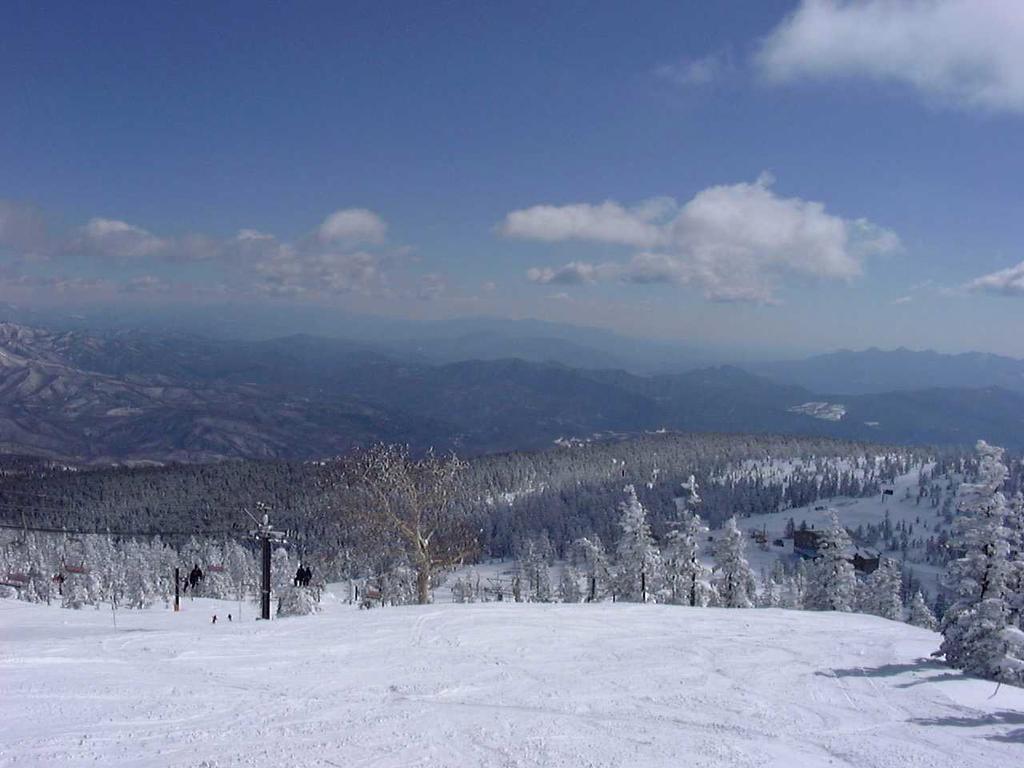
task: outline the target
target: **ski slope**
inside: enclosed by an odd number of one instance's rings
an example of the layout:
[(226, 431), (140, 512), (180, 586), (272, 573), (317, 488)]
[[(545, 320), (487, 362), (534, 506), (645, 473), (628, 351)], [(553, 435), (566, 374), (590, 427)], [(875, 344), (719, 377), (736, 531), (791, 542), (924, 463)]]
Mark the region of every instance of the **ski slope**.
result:
[(0, 599), (0, 766), (217, 766), (592, 766), (722, 766), (987, 768), (1019, 764), (1024, 749), (1024, 690), (968, 679), (926, 659), (939, 640), (930, 632), (872, 617), (772, 610), (697, 609), (649, 605), (474, 604), (356, 610), (328, 597), (321, 615), (255, 623), (251, 605), (237, 621), (238, 604), (196, 599), (177, 615), (163, 608), (118, 614), (116, 631), (109, 610), (73, 611)]

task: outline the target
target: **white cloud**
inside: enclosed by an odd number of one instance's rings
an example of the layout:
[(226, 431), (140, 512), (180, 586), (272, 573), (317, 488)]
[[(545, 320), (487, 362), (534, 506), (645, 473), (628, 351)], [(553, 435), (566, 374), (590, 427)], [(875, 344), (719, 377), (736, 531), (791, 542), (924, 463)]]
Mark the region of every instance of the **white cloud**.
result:
[(387, 225), (378, 215), (368, 209), (360, 208), (352, 208), (337, 211), (328, 216), (319, 227), (318, 232), (319, 239), (324, 242), (373, 243), (383, 242), (386, 236)]
[(1024, 296), (1024, 260), (1017, 265), (979, 277), (967, 283), (965, 287), (969, 290), (1007, 296)]
[(509, 213), (500, 228), (501, 233), (509, 237), (555, 242), (577, 239), (640, 247), (656, 246), (664, 233), (657, 221), (671, 213), (673, 203), (665, 198), (655, 198), (628, 209), (611, 200), (595, 205), (585, 203), (562, 206), (540, 205)]
[[(122, 270), (127, 259), (143, 264), (158, 261), (179, 262), (178, 270), (188, 263), (203, 263), (216, 266), (229, 289), (238, 293), (322, 297), (349, 293), (429, 299), (448, 293), (444, 276), (435, 273), (419, 274), (407, 270), (415, 261), (408, 247), (385, 246), (387, 227), (381, 218), (367, 209), (357, 208), (336, 211), (308, 234), (287, 242), (257, 228), (244, 228), (228, 237), (196, 233), (164, 238), (142, 227), (121, 220), (98, 217), (55, 238), (48, 238), (37, 210), (22, 203), (0, 200), (0, 284), (28, 290), (108, 289), (113, 294), (165, 293), (191, 287), (186, 283), (171, 284), (150, 274), (131, 279), (112, 279), (89, 283), (74, 277), (42, 280), (13, 270), (15, 262), (28, 261), (30, 256), (61, 257), (89, 256), (114, 262), (109, 269)], [(195, 280), (208, 284), (212, 274), (207, 266)], [(37, 248), (35, 253), (25, 250), (32, 246)]]
[(663, 65), (655, 70), (656, 75), (670, 82), (681, 86), (690, 87), (707, 85), (719, 79), (727, 72), (732, 69), (732, 60), (728, 52), (712, 53), (698, 59), (687, 59), (671, 64)]
[(127, 258), (139, 258), (157, 255), (167, 248), (168, 242), (139, 227), (122, 221), (102, 218), (92, 218), (79, 232), (79, 236), (72, 247), (89, 255), (122, 259)]
[(527, 276), (530, 281), (540, 284), (580, 284), (596, 282), (603, 274), (607, 275), (607, 268), (587, 262), (574, 261), (557, 268), (544, 267), (540, 268), (532, 268), (527, 271)]
[[(774, 301), (779, 281), (788, 274), (820, 279), (850, 280), (862, 274), (862, 260), (869, 255), (890, 252), (900, 247), (898, 236), (863, 219), (848, 220), (829, 213), (822, 203), (778, 196), (771, 190), (772, 178), (765, 173), (754, 182), (710, 187), (700, 192), (680, 208), (673, 201), (660, 201), (656, 214), (641, 215), (638, 208), (627, 209), (611, 201), (595, 207), (579, 204), (562, 207), (545, 206), (535, 228), (517, 226), (514, 233), (522, 238), (531, 230), (535, 239), (548, 241), (557, 230), (561, 239), (600, 240), (628, 245), (657, 244), (659, 248), (642, 250), (622, 264), (573, 262), (560, 267), (534, 267), (527, 272), (529, 280), (539, 283), (577, 284), (616, 279), (626, 282), (692, 284), (701, 287), (708, 299), (726, 301)], [(625, 229), (609, 229), (608, 221), (621, 222), (625, 213), (648, 228), (642, 237), (629, 238), (620, 236)], [(510, 213), (505, 222), (523, 222), (529, 220), (536, 208)], [(610, 218), (603, 220), (578, 216), (580, 210), (611, 212)], [(572, 227), (538, 226), (566, 221), (574, 223)], [(665, 212), (676, 212), (666, 220)]]
[(776, 27), (764, 42), (757, 57), (757, 64), (767, 80), (778, 83), (809, 79), (859, 77), (903, 83), (938, 101), (966, 108), (1019, 112), (1024, 111), (1024, 8), (1019, 0), (803, 0), (797, 10)]
[(382, 271), (382, 256), (364, 251), (345, 253), (331, 251), (310, 253), (290, 248), (284, 248), (275, 255), (258, 263), (255, 270), (260, 279), (259, 289), (269, 294), (298, 296), (315, 294), (378, 293), (383, 290), (385, 281)]

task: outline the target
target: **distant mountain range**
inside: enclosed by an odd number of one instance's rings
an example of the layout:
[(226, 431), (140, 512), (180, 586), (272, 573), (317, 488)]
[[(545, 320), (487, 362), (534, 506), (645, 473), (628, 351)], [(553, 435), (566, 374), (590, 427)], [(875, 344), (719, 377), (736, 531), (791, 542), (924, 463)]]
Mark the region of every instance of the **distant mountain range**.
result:
[(801, 386), (814, 391), (841, 394), (874, 394), (899, 390), (914, 390), (926, 387), (948, 387), (971, 388), (999, 387), (1024, 393), (1024, 360), (983, 353), (942, 354), (931, 351), (912, 351), (903, 348), (889, 351), (873, 348), (863, 351), (841, 351), (793, 361), (752, 364), (744, 367), (774, 381)]
[(266, 341), (226, 341), (181, 334), (127, 332), (53, 331), (13, 324), (0, 324), (0, 451), (79, 462), (188, 461), (228, 458), (310, 458), (336, 454), (374, 440), (404, 441), (419, 449), (434, 446), (469, 454), (541, 447), (559, 439), (582, 439), (663, 429), (806, 434), (903, 443), (970, 444), (980, 437), (1012, 447), (1024, 447), (1024, 392), (998, 387), (936, 387), (868, 394), (826, 394), (729, 366), (702, 368), (677, 374), (643, 376), (623, 370), (514, 359), (483, 359), (437, 362), (458, 353), (445, 344), (362, 343), (300, 335)]

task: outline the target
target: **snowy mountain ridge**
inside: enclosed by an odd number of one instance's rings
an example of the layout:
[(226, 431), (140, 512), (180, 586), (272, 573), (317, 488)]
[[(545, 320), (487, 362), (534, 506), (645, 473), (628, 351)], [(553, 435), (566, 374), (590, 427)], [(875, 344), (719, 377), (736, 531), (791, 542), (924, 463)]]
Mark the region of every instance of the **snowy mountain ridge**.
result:
[(469, 360), (437, 365), (412, 352), (403, 357), (395, 348), (304, 335), (258, 342), (235, 342), (176, 334), (56, 332), (4, 323), (0, 328), (0, 450), (75, 462), (199, 461), (232, 458), (316, 459), (380, 440), (459, 451), (462, 455), (539, 448), (560, 440), (567, 445), (603, 436), (633, 435), (660, 430), (714, 431), (806, 434), (889, 443), (966, 444), (982, 436), (1011, 448), (1024, 446), (1024, 394), (998, 389), (938, 389), (843, 397), (841, 413), (834, 401), (797, 386), (776, 383), (728, 365), (672, 375), (639, 376), (622, 370), (597, 370), (516, 359)]

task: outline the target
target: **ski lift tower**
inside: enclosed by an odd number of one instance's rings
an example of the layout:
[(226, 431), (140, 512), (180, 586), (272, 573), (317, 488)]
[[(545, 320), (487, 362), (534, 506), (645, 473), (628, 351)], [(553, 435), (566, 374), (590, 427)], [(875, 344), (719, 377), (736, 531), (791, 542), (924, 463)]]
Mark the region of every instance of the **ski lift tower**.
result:
[[(270, 620), (271, 590), (271, 542), (276, 541), (284, 543), (285, 539), (285, 532), (273, 530), (269, 522), (269, 514), (264, 511), (260, 520), (253, 518), (257, 523), (257, 528), (250, 533), (261, 545), (262, 578), (261, 583), (261, 619)], [(257, 511), (265, 510), (266, 506), (261, 503), (257, 505)]]

